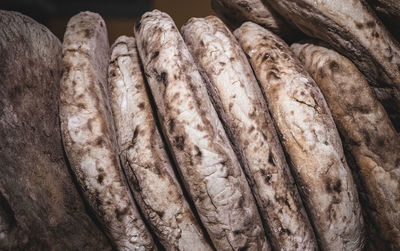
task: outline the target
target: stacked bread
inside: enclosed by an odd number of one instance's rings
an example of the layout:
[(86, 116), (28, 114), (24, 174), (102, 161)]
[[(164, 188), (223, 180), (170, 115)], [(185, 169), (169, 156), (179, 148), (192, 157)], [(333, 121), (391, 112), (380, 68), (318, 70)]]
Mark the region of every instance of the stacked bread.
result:
[[(75, 182), (99, 229), (108, 239), (101, 241), (119, 250), (329, 250), (400, 250), (400, 137), (398, 131), (400, 123), (400, 46), (365, 2), (334, 4), (329, 1), (268, 1), (233, 1), (215, 0), (213, 6), (228, 26), (217, 17), (191, 18), (179, 31), (168, 14), (155, 10), (144, 14), (134, 26), (134, 37), (121, 36), (109, 47), (106, 25), (98, 14), (84, 11), (71, 18), (67, 26), (62, 47), (62, 71), (59, 106), (60, 130), (68, 163), (64, 167), (72, 171)], [(11, 236), (6, 209), (0, 210), (5, 236)], [(9, 112), (0, 122), (9, 123), (13, 119)], [(298, 41), (307, 35), (313, 39)], [(287, 41), (296, 41), (290, 47)]]

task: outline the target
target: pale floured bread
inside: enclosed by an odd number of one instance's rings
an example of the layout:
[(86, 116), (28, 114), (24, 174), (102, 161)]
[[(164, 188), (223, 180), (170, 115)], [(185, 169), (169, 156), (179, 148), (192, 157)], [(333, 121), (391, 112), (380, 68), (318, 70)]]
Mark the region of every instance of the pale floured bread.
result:
[(303, 68), (285, 43), (275, 35), (256, 24), (247, 22), (234, 32), (246, 54), (249, 58), (267, 101), (269, 109), (274, 120), (283, 145), (291, 164), (296, 181), (312, 223), (321, 248), (325, 250), (361, 250), (364, 245), (364, 225), (356, 188), (344, 156), (340, 138), (326, 103), (322, 94), (312, 79)]
[(261, 215), (264, 220), (272, 246), (277, 250), (317, 250), (318, 246), (311, 226), (309, 222), (289, 169), (265, 101), (245, 54), (231, 32), (217, 17), (211, 16), (204, 18), (192, 18), (181, 29), (185, 41), (189, 49), (209, 80), (208, 90), (212, 97), (218, 113), (223, 120), (227, 132), (231, 139), (249, 180), (251, 188), (258, 204)]
[(88, 12), (83, 12), (72, 17), (68, 23), (63, 44), (63, 76), (61, 82), (60, 109), (61, 127), (64, 145), (69, 161), (86, 198), (106, 230), (110, 238), (119, 250), (147, 250), (155, 248), (152, 238), (141, 219), (127, 185), (120, 165), (112, 115), (107, 94), (107, 69), (109, 58), (109, 48), (106, 28), (103, 20), (99, 15)]
[(344, 143), (351, 153), (358, 167), (361, 184), (366, 193), (365, 210), (372, 222), (368, 229), (376, 228), (371, 237), (375, 239), (377, 233), (383, 240), (380, 249), (385, 250), (400, 250), (400, 137), (392, 125), (384, 109), (372, 93), (364, 77), (349, 60), (331, 49), (309, 42), (311, 43), (293, 44), (291, 47), (322, 91), (329, 106), (333, 117), (344, 139)]
[(270, 250), (269, 245), (266, 239), (259, 214), (248, 184), (220, 121), (207, 93), (205, 84), (181, 36), (172, 19), (165, 13), (156, 10), (145, 13), (135, 26), (135, 33), (138, 49), (143, 63), (146, 76), (157, 107), (158, 115), (163, 130), (187, 189), (196, 207), (197, 211), (217, 250), (237, 250), (241, 249), (258, 250)]
[(375, 93), (384, 106), (397, 130), (400, 131), (400, 45), (389, 33), (364, 0), (359, 1), (305, 0), (292, 1), (290, 0), (269, 0), (270, 5), (291, 23), (311, 37), (318, 38), (328, 43), (334, 48), (350, 59), (366, 77), (368, 81), (373, 87)]
[(113, 112), (122, 163), (124, 169), (128, 177), (128, 182), (133, 190), (135, 198), (150, 226), (162, 245), (168, 250), (211, 250), (183, 194), (165, 150), (164, 144), (155, 123), (140, 64), (136, 46), (135, 38), (123, 36), (117, 39), (112, 47), (110, 64), (108, 69), (110, 102)]

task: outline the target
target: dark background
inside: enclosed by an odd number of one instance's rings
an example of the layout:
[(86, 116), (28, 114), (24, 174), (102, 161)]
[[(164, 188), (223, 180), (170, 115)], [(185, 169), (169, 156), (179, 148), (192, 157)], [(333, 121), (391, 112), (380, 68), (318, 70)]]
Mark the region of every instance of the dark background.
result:
[(106, 22), (109, 36), (110, 44), (120, 35), (133, 35), (133, 26), (135, 21), (145, 12), (149, 10), (156, 9), (166, 12), (173, 18), (179, 28), (191, 17), (203, 17), (209, 15), (215, 15), (210, 6), (210, 0), (52, 0), (0, 0), (0, 9), (18, 11), (32, 18), (45, 25), (61, 40), (65, 31), (66, 25), (70, 17), (80, 12), (87, 10), (98, 13), (103, 17)]

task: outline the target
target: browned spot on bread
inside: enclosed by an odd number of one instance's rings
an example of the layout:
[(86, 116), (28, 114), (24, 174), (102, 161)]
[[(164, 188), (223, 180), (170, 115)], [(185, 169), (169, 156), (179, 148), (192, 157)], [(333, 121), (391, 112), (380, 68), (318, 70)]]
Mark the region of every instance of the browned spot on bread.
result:
[(270, 79), (278, 80), (282, 78), (281, 77), (277, 75), (278, 74), (274, 71), (269, 71), (267, 75), (267, 78)]
[(128, 207), (126, 207), (121, 211), (117, 208), (114, 210), (116, 217), (119, 221), (123, 220), (120, 218), (125, 215), (128, 211)]
[(159, 51), (156, 51), (151, 58), (151, 60), (152, 60), (159, 56)]
[(139, 130), (137, 126), (134, 130), (132, 138), (131, 142), (132, 140), (132, 144), (135, 144), (137, 136), (138, 136)]
[(99, 174), (97, 178), (98, 183), (101, 184), (102, 184), (104, 176), (102, 175), (104, 174)]
[(138, 108), (142, 109), (140, 110), (144, 109), (145, 105), (145, 104), (146, 103), (142, 102), (138, 104)]
[(284, 234), (291, 235), (291, 234), (290, 230), (285, 228), (281, 228), (280, 230), (280, 234)]
[(227, 65), (223, 62), (220, 62), (218, 63), (222, 66), (223, 66)]
[(81, 109), (86, 109), (86, 105), (83, 103), (78, 103), (77, 106), (78, 107)]
[(251, 119), (255, 119), (256, 113), (254, 109), (253, 110), (253, 111), (248, 114)]
[(194, 147), (196, 151), (196, 157), (201, 158), (202, 157), (202, 153), (199, 147), (198, 146), (194, 146)]
[(366, 25), (368, 28), (372, 28), (375, 27), (376, 24), (375, 21), (368, 21), (366, 24)]
[(103, 144), (104, 142), (103, 138), (102, 137), (98, 137), (96, 140), (96, 145), (99, 146)]
[(230, 112), (233, 106), (233, 103), (229, 103), (229, 110)]
[(86, 38), (90, 38), (93, 34), (93, 30), (89, 29), (85, 29), (84, 31), (84, 35)]
[(377, 32), (376, 31), (373, 35), (374, 37), (379, 38), (379, 33)]
[(329, 63), (329, 67), (332, 72), (335, 72), (339, 70), (339, 65), (336, 61), (332, 61)]
[(275, 166), (274, 160), (272, 154), (273, 153), (270, 153), (268, 159), (268, 163), (274, 166)]
[(341, 181), (339, 180), (337, 180), (334, 185), (333, 188), (333, 190), (337, 192), (338, 193), (342, 192), (341, 191)]
[(363, 28), (363, 24), (358, 22), (355, 22), (355, 24), (358, 29), (362, 29)]
[(175, 142), (176, 147), (180, 150), (183, 151), (184, 149), (185, 138), (182, 136), (175, 136), (174, 140)]
[(169, 132), (169, 133), (173, 133), (174, 131), (175, 126), (175, 122), (174, 119), (172, 119), (168, 122)]
[(253, 132), (255, 128), (253, 125), (248, 129), (249, 134), (250, 133)]
[(164, 213), (164, 212), (157, 210), (155, 210), (156, 214), (161, 218), (163, 217)]

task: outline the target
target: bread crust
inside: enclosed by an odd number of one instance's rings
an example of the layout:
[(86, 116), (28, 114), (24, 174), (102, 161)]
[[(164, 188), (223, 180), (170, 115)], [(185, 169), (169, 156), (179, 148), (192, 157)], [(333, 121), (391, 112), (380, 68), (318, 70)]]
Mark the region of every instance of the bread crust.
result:
[(385, 108), (398, 132), (400, 129), (400, 45), (389, 33), (364, 0), (350, 1), (339, 1), (324, 0), (320, 1), (308, 0), (288, 1), (290, 0), (270, 0), (269, 2), (273, 8), (277, 11), (289, 22), (311, 37), (320, 39), (324, 41), (351, 60), (366, 77), (378, 98)]
[(379, 17), (385, 25), (385, 26), (397, 40), (398, 41), (400, 41), (400, 2), (396, 0), (367, 0), (368, 2)]
[(266, 239), (260, 218), (248, 184), (216, 113), (208, 96), (205, 84), (179, 32), (171, 18), (165, 13), (156, 10), (145, 13), (135, 26), (135, 33), (138, 49), (143, 63), (146, 76), (157, 107), (158, 115), (162, 128), (186, 187), (196, 207), (198, 213), (215, 246), (219, 250), (233, 250), (245, 248), (252, 250), (269, 250), (269, 245)]
[(322, 94), (312, 79), (307, 73), (285, 43), (275, 35), (254, 23), (246, 22), (238, 29), (234, 33), (245, 52), (249, 57), (254, 70), (265, 96), (279, 135), (288, 157), (304, 203), (308, 212), (321, 248), (325, 250), (361, 250), (364, 245), (364, 226), (356, 189), (344, 156), (340, 138), (326, 103)]
[(120, 36), (114, 43), (111, 49), (111, 61), (108, 69), (110, 102), (114, 117), (122, 164), (134, 194), (136, 200), (153, 231), (163, 246), (168, 250), (211, 250), (183, 194), (165, 150), (164, 145), (154, 120), (153, 113), (147, 92), (137, 50), (135, 37)]
[(291, 47), (320, 88), (323, 93), (340, 132), (343, 136), (346, 147), (350, 151), (358, 166), (357, 168), (365, 193), (365, 210), (372, 221), (368, 228), (376, 228), (373, 235), (377, 234), (383, 239), (380, 250), (400, 250), (400, 144), (400, 139), (385, 111), (373, 94), (364, 77), (350, 61), (333, 50), (322, 46), (315, 42), (308, 42), (299, 44), (293, 44)]
[(256, 79), (244, 53), (233, 35), (229, 30), (217, 17), (210, 16), (205, 18), (192, 18), (182, 27), (181, 32), (188, 47), (204, 74), (209, 80), (208, 91), (211, 95), (218, 113), (241, 161), (257, 203), (272, 245), (277, 250), (318, 250), (317, 243), (292, 177), (265, 101)]
[(267, 1), (257, 0), (248, 0), (244, 1), (240, 0), (211, 0), (211, 5), (213, 9), (222, 20), (232, 29), (237, 29), (244, 21), (251, 21), (256, 23), (287, 39), (294, 39), (297, 32), (269, 5)]
[(109, 59), (109, 48), (106, 28), (103, 19), (97, 14), (89, 12), (83, 12), (72, 17), (68, 23), (63, 44), (63, 74), (61, 82), (60, 109), (61, 127), (64, 145), (69, 161), (86, 198), (117, 248), (121, 250), (151, 250), (155, 248), (152, 238), (140, 216), (125, 180), (119, 160), (113, 119), (107, 95), (107, 67)]

